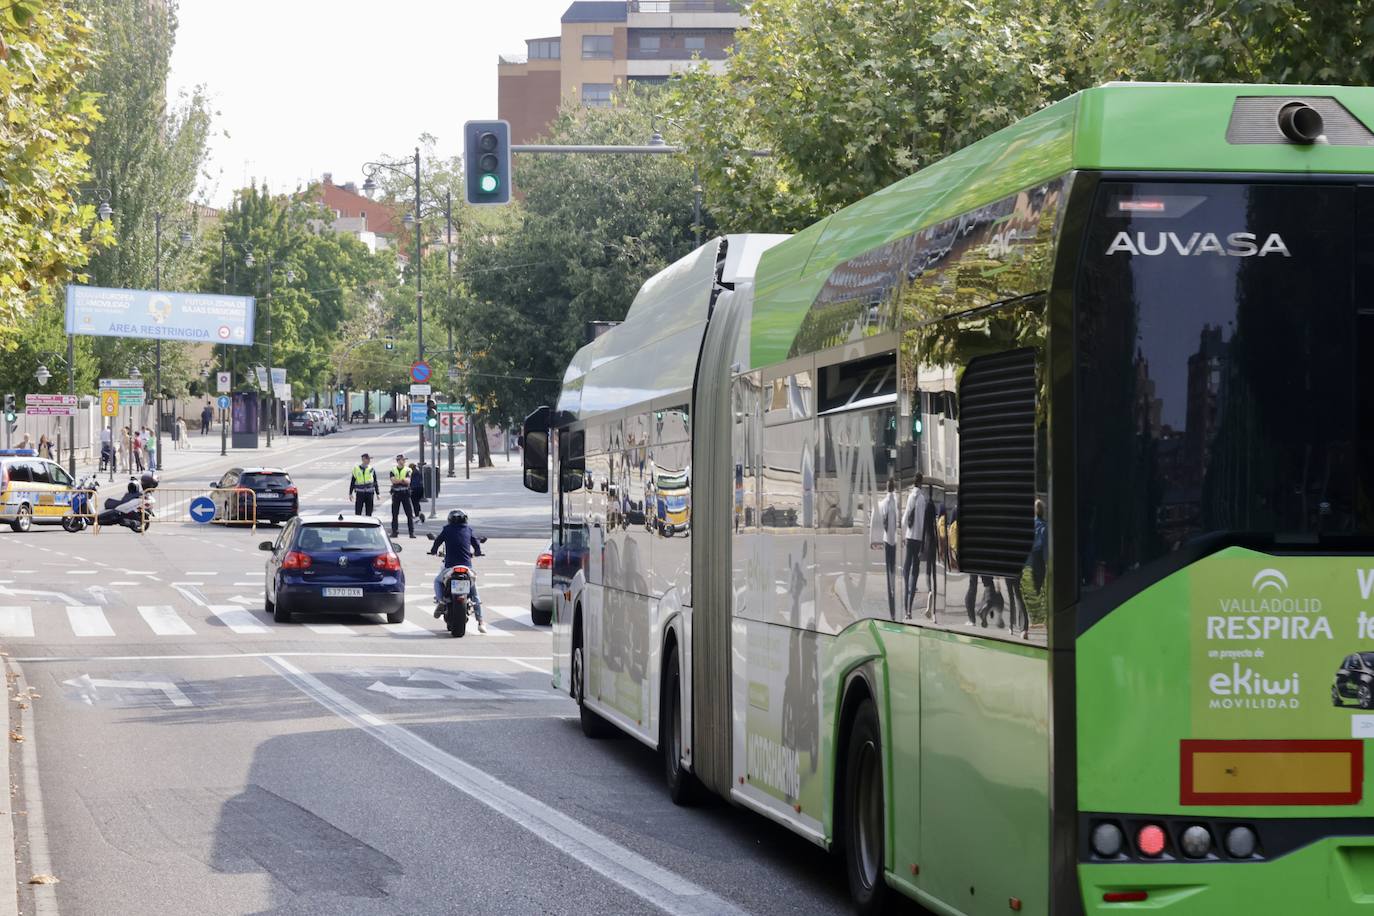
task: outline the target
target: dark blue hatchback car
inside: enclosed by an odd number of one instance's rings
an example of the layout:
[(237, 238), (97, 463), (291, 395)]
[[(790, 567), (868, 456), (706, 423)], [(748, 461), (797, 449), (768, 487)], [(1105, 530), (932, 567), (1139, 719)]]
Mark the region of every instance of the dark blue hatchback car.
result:
[(285, 527), (276, 542), (263, 541), (259, 548), (272, 554), (266, 565), (265, 609), (279, 623), (290, 622), (294, 613), (343, 614), (351, 615), (384, 614), (388, 623), (402, 623), (405, 616), (405, 577), (398, 557), (401, 547), (390, 543), (379, 519), (359, 516), (298, 516)]

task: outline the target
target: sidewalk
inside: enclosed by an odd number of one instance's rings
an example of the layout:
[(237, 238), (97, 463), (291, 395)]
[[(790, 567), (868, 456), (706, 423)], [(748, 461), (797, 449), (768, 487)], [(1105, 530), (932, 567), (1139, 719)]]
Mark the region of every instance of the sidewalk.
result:
[[(232, 466), (255, 465), (270, 465), (280, 463), (281, 456), (292, 453), (322, 439), (301, 436), (289, 437), (274, 436), (272, 448), (267, 448), (265, 434), (260, 439), (260, 447), (255, 449), (237, 449), (226, 447), (226, 454), (221, 455), (221, 441), (218, 432), (203, 436), (197, 432), (189, 435), (190, 449), (175, 449), (169, 436), (164, 436), (163, 443), (167, 461), (158, 472), (160, 480), (165, 483), (175, 481), (211, 466), (226, 470)], [(98, 454), (96, 459), (77, 463), (77, 479), (91, 473), (101, 473), (101, 480), (110, 480), (110, 471), (98, 472)], [(116, 480), (127, 479), (130, 471), (122, 465), (114, 476)], [(331, 443), (341, 441), (336, 437), (330, 437)]]

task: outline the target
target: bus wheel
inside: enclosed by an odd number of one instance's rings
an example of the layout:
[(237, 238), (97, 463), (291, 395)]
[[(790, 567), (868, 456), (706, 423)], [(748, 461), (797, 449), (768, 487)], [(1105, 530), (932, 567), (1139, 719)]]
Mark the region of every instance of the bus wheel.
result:
[(660, 714), (660, 747), (663, 757), (666, 782), (671, 800), (677, 805), (684, 806), (693, 804), (699, 796), (696, 780), (692, 773), (682, 765), (683, 748), (682, 739), (683, 724), (682, 715), (680, 666), (678, 654), (675, 648), (669, 655), (665, 667), (661, 693)]
[(881, 735), (876, 708), (871, 700), (864, 700), (855, 715), (846, 752), (843, 804), (843, 848), (850, 893), (857, 913), (866, 916), (884, 911), (889, 895), (883, 875), (885, 859), (885, 805), (883, 787)]
[(600, 716), (586, 706), (584, 701), (586, 677), (584, 651), (579, 627), (575, 638), (571, 663), (572, 669), (571, 674), (573, 697), (578, 707), (582, 731), (586, 737), (596, 739), (610, 737), (613, 733), (611, 726)]
[(24, 504), (18, 507), (17, 513), (14, 519), (10, 524), (13, 531), (21, 533), (26, 533), (30, 531), (32, 526), (32, 509), (28, 504)]

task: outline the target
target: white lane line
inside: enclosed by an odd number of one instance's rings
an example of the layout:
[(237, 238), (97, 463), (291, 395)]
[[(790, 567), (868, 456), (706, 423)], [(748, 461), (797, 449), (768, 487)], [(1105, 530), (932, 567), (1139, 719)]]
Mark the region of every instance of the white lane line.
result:
[(96, 575), (98, 571), (89, 569), (70, 569), (64, 571), (66, 575), (70, 575), (74, 576), (81, 575)]
[(206, 607), (207, 603), (204, 599), (205, 597), (198, 588), (190, 587), (188, 583), (172, 583), (171, 587), (180, 593), (189, 600), (199, 607)]
[(528, 567), (532, 567), (536, 564), (526, 561), (505, 559), (503, 562), (508, 566)]
[(541, 667), (522, 660), (515, 659), (511, 659), (512, 662), (525, 668), (547, 675), (551, 675), (551, 670), (545, 667)]
[(159, 606), (138, 606), (138, 612), (156, 636), (177, 636), (194, 635), (194, 630), (179, 615), (171, 606), (163, 605)]
[(398, 623), (392, 624), (391, 623), (383, 624), (382, 628), (394, 636), (406, 638), (432, 636), (436, 632), (408, 620)]
[(185, 575), (200, 576), (215, 576), (220, 573), (217, 571), (186, 571)]
[(115, 635), (102, 609), (95, 606), (68, 606), (66, 611), (73, 633), (76, 637), (111, 637)]
[(553, 807), (518, 790), (477, 767), (447, 753), (404, 728), (384, 720), (280, 656), (266, 656), (264, 663), (312, 700), (408, 760), (526, 829), (534, 836), (673, 916), (698, 916), (702, 914), (744, 914), (742, 910), (687, 879), (630, 850)]
[(31, 608), (26, 606), (2, 606), (0, 610), (0, 637), (11, 638), (33, 637), (34, 633)]
[(124, 581), (114, 581), (107, 583), (110, 586), (138, 586), (146, 583), (136, 581), (126, 580)]
[(262, 580), (248, 580), (246, 581), (236, 581), (230, 584), (234, 587), (249, 587), (262, 584)]
[(305, 627), (313, 632), (323, 635), (342, 636), (359, 636), (358, 632), (342, 624), (332, 623), (330, 624), (304, 624)]
[(527, 608), (491, 605), (483, 602), (484, 613), (493, 613), (505, 619), (515, 622), (531, 629), (540, 629), (533, 624)]
[(103, 661), (213, 660), (256, 659), (271, 657), (331, 658), (360, 659), (367, 658), (447, 660), (468, 661), (551, 662), (552, 658), (548, 656), (514, 656), (495, 654), (475, 655), (424, 653), (351, 652), (323, 652), (289, 651), (285, 652), (252, 652), (213, 654), (163, 654), (143, 656), (132, 655), (114, 656), (51, 656), (13, 657), (11, 661), (30, 663)]
[(234, 633), (241, 634), (266, 634), (270, 632), (269, 628), (261, 623), (252, 613), (236, 605), (208, 605), (209, 612)]

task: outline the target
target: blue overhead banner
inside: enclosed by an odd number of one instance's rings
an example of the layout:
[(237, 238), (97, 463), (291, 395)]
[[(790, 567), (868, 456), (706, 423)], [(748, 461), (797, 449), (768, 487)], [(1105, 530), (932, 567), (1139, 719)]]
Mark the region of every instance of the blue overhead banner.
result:
[(161, 339), (184, 342), (249, 346), (253, 344), (255, 305), (254, 297), (93, 287), (69, 284), (66, 291), (66, 333), (77, 335)]

